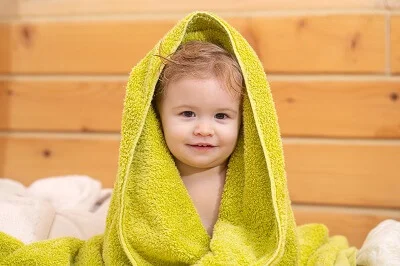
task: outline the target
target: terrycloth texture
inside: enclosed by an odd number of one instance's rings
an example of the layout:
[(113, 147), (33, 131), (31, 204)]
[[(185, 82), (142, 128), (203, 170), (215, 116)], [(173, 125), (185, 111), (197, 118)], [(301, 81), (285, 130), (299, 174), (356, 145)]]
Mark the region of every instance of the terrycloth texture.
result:
[(400, 265), (400, 221), (390, 220), (390, 219), (382, 222), (373, 229), (368, 235), (364, 242), (362, 247), (357, 255), (357, 265), (374, 266), (379, 266), (383, 265), (388, 266), (396, 266)]
[(356, 265), (356, 254), (357, 250), (354, 248), (349, 248), (348, 243), (346, 238), (342, 236), (336, 236), (329, 238), (328, 228), (321, 224), (307, 224), (297, 228), (299, 243), (300, 256), (298, 264), (310, 266), (317, 265), (328, 265), (345, 266)]
[[(103, 262), (109, 265), (131, 264), (136, 265), (301, 265), (330, 261), (343, 260), (354, 266), (354, 256), (341, 239), (327, 239), (327, 231), (317, 226), (296, 229), (287, 189), (281, 140), (272, 96), (261, 64), (254, 51), (240, 34), (220, 18), (208, 13), (198, 12), (189, 15), (175, 26), (147, 55), (133, 70), (128, 81), (123, 116), (118, 175), (107, 219), (105, 236), (91, 239), (86, 246), (77, 240), (67, 239), (63, 242), (53, 242), (59, 250), (54, 257), (63, 263), (78, 255), (73, 262), (84, 265)], [(169, 55), (174, 52), (181, 43), (194, 39), (217, 43), (236, 55), (244, 75), (247, 91), (243, 101), (243, 126), (236, 149), (230, 159), (218, 220), (211, 239), (204, 228), (165, 143), (152, 102), (155, 87), (163, 64), (157, 54)], [(38, 244), (15, 251), (22, 257), (27, 257), (38, 248)], [(50, 250), (46, 250), (41, 255), (47, 260)], [(19, 245), (3, 236), (12, 245)], [(14, 259), (12, 253), (5, 260)]]

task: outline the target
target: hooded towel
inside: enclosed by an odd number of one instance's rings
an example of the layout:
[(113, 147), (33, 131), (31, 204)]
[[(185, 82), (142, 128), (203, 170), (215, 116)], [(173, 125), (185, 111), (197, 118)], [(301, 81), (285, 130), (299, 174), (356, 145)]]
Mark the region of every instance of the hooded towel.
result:
[[(122, 122), (118, 172), (104, 235), (97, 236), (85, 242), (77, 239), (65, 238), (35, 243), (26, 246), (17, 240), (0, 233), (0, 264), (49, 265), (72, 263), (87, 265), (103, 264), (112, 265), (271, 265), (355, 265), (355, 248), (349, 248), (346, 239), (342, 237), (328, 238), (328, 230), (322, 225), (308, 225), (296, 228), (287, 188), (282, 147), (276, 113), (270, 89), (261, 63), (256, 54), (244, 38), (224, 20), (206, 12), (194, 12), (183, 19), (133, 68), (127, 85)], [(170, 56), (181, 44), (191, 40), (212, 42), (221, 46), (236, 57), (243, 73), (246, 90), (243, 99), (242, 128), (236, 148), (230, 158), (218, 218), (211, 238), (207, 233), (186, 189), (164, 140), (160, 124), (152, 103), (156, 85), (164, 64), (158, 55)]]

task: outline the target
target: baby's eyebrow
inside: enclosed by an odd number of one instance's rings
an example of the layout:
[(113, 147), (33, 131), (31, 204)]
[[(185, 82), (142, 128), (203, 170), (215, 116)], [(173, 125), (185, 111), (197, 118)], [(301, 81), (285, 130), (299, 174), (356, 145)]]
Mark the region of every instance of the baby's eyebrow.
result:
[(191, 109), (195, 109), (195, 107), (193, 106), (188, 105), (184, 104), (186, 105), (180, 105), (172, 108), (175, 109), (186, 109), (184, 108)]
[(230, 108), (220, 108), (216, 110), (219, 112), (230, 112), (235, 114), (239, 113), (235, 110)]
[[(220, 113), (221, 112), (227, 112), (235, 114), (235, 115), (238, 114), (238, 111), (234, 109), (228, 107), (226, 108), (218, 108), (217, 107), (216, 112)], [(194, 110), (198, 109), (198, 107), (185, 104), (184, 105), (180, 105), (175, 107), (172, 108), (174, 109), (185, 109)]]

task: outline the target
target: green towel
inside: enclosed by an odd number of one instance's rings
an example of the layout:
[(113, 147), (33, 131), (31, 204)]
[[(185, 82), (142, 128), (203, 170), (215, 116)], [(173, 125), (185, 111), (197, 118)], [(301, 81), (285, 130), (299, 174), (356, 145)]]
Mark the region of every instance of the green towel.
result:
[[(108, 215), (105, 234), (91, 239), (86, 242), (71, 238), (64, 238), (25, 245), (9, 236), (0, 233), (1, 265), (52, 265), (74, 263), (81, 265), (107, 264), (112, 265), (130, 264), (137, 265), (355, 265), (355, 248), (349, 248), (344, 237), (329, 238), (327, 229), (322, 225), (308, 225), (296, 228), (287, 188), (282, 147), (275, 108), (263, 68), (256, 54), (243, 37), (226, 22), (214, 15), (206, 12), (194, 12), (183, 19), (133, 68), (127, 85), (122, 122), (122, 136), (120, 148), (118, 175)], [(247, 91), (243, 100), (243, 127), (236, 147), (230, 159), (218, 219), (215, 225), (212, 238), (208, 235), (194, 206), (164, 141), (157, 116), (152, 104), (155, 87), (162, 69), (162, 60), (157, 56), (161, 51), (165, 56), (173, 53), (180, 44), (191, 40), (199, 40), (217, 43), (236, 55), (244, 76)]]

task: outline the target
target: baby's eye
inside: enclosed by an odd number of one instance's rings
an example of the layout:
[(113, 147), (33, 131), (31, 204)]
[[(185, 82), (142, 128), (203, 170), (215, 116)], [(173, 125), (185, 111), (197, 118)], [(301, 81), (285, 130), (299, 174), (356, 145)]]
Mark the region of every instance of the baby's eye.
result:
[(228, 118), (228, 115), (223, 113), (217, 113), (215, 116), (216, 119), (224, 119)]
[(195, 113), (191, 111), (185, 111), (181, 113), (182, 116), (187, 117), (194, 117), (195, 115)]

